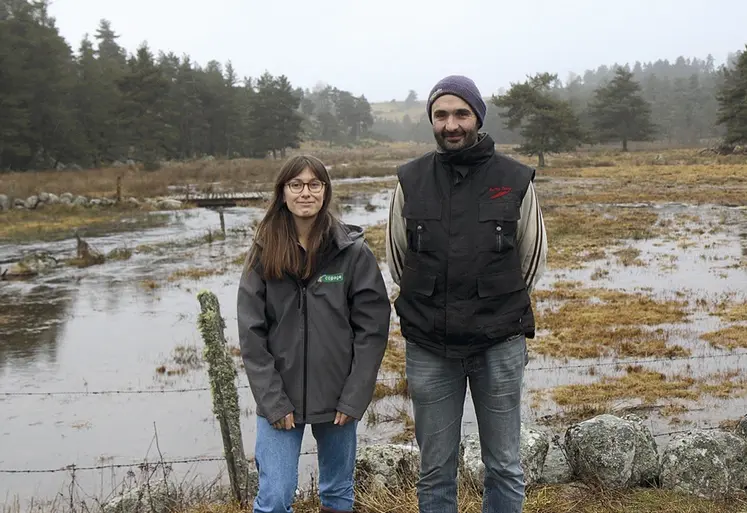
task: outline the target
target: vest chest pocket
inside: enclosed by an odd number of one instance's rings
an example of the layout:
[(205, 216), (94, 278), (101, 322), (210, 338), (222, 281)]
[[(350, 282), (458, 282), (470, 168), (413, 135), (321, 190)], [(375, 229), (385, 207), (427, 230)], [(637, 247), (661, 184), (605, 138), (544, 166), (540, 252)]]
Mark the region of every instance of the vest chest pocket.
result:
[(435, 222), (441, 220), (441, 204), (437, 202), (411, 202), (406, 201), (403, 208), (402, 214), (406, 221), (406, 225), (408, 241), (408, 248), (415, 252), (430, 252), (437, 250), (437, 242), (435, 239), (433, 231)]
[(516, 234), (520, 213), (520, 205), (518, 201), (502, 200), (493, 200), (479, 203), (478, 208), (479, 231), (478, 246), (481, 251), (489, 251), (504, 252), (512, 250), (516, 247)]

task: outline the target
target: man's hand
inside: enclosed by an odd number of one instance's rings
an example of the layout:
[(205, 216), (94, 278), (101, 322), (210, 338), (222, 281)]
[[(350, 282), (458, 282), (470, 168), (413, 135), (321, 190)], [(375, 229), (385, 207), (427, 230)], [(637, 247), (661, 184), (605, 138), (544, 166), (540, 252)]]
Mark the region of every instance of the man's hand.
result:
[(281, 429), (290, 430), (296, 427), (295, 424), (294, 417), (293, 413), (290, 413), (282, 419), (274, 423), (273, 427), (277, 429)]
[(334, 422), (335, 425), (343, 426), (352, 421), (354, 417), (351, 417), (338, 411)]

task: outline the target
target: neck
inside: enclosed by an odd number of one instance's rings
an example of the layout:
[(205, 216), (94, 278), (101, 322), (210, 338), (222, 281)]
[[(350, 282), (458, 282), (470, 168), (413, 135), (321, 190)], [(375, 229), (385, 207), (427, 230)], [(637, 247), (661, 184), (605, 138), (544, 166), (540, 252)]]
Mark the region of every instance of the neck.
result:
[(299, 242), (304, 249), (307, 249), (308, 236), (310, 232), (314, 222), (315, 218), (300, 218), (294, 216), (294, 220), (296, 231), (298, 238)]

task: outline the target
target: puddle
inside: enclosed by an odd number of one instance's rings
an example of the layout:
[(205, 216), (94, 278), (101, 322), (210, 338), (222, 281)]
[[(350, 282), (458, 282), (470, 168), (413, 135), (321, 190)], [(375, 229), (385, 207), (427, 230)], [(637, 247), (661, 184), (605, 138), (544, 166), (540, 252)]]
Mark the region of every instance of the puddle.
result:
[[(262, 209), (237, 207), (224, 210), (228, 239), (198, 246), (189, 242), (219, 228), (218, 213), (202, 209), (174, 212), (172, 223), (162, 228), (87, 239), (93, 247), (105, 253), (120, 247), (159, 246), (159, 251), (136, 253), (131, 259), (83, 269), (65, 268), (33, 281), (0, 283), (0, 390), (28, 393), (54, 391), (150, 391), (146, 393), (0, 397), (0, 469), (55, 469), (69, 465), (126, 464), (159, 459), (154, 444), (154, 425), (158, 432), (159, 446), (166, 460), (199, 457), (220, 457), (223, 449), (208, 390), (177, 391), (209, 387), (204, 367), (173, 376), (156, 372), (158, 367), (171, 361), (175, 347), (203, 347), (196, 326), (199, 307), (195, 294), (204, 287), (214, 291), (220, 300), (229, 344), (237, 346), (235, 296), (240, 267), (230, 262), (247, 250), (250, 240), (246, 230)], [(745, 255), (745, 217), (725, 209), (685, 209), (709, 222), (734, 221), (715, 233), (690, 237), (694, 245), (683, 248), (680, 240), (633, 241), (630, 246), (639, 249), (644, 266), (623, 267), (614, 262), (593, 262), (585, 270), (548, 272), (539, 288), (549, 288), (558, 279), (584, 281), (587, 285), (632, 291), (644, 289), (655, 295), (670, 297), (679, 289), (694, 297), (716, 297), (728, 292), (744, 299), (747, 289), (745, 268), (729, 267)], [(537, 357), (528, 364), (525, 386), (524, 418), (531, 420), (557, 411), (550, 405), (537, 412), (530, 407), (529, 391), (562, 384), (595, 382), (602, 373), (616, 373), (614, 365), (604, 367), (605, 360), (566, 361)], [(66, 493), (71, 477), (66, 473), (0, 474), (0, 502), (18, 497), (23, 503)], [(341, 209), (344, 221), (365, 226), (386, 221), (389, 192), (353, 198)], [(128, 468), (77, 472), (75, 481), (88, 495), (107, 495), (125, 476)], [(693, 323), (676, 326), (683, 334), (674, 341), (703, 355), (720, 352), (697, 338), (698, 333), (719, 328), (719, 320), (702, 313)], [(716, 424), (722, 419), (735, 418), (747, 411), (745, 399), (709, 402), (708, 409), (689, 414), (694, 423)], [(0, 261), (11, 261), (31, 251), (43, 250), (66, 258), (73, 255), (76, 245), (73, 239), (61, 242), (0, 247)], [(747, 367), (747, 357), (660, 363), (650, 367), (669, 372), (689, 365), (697, 372)], [(364, 419), (359, 428), (360, 444), (386, 442), (402, 431), (402, 423), (388, 421), (369, 428)], [(254, 406), (248, 389), (242, 387), (240, 396), (245, 452), (254, 454)], [(226, 466), (221, 461), (174, 465), (176, 475), (198, 475), (208, 482)], [(209, 268), (226, 266), (223, 274), (169, 283), (167, 278), (175, 271), (195, 266)], [(377, 414), (395, 416), (400, 407), (409, 411), (409, 401), (387, 398), (372, 407)], [(304, 484), (315, 466), (316, 455), (302, 455), (299, 476)], [(463, 424), (465, 433), (477, 431), (474, 410), (468, 397)], [(660, 210), (663, 217), (681, 215), (682, 207), (671, 206)], [(591, 280), (592, 272), (601, 265), (610, 273), (600, 280)], [(307, 430), (302, 451), (313, 451), (315, 442)], [(656, 433), (673, 429), (665, 420), (652, 425)], [(586, 368), (567, 368), (601, 363), (593, 377)], [(388, 271), (382, 266), (389, 290), (393, 288)], [(142, 285), (148, 279), (160, 285), (154, 289)], [(247, 386), (246, 376), (239, 371), (239, 385)]]

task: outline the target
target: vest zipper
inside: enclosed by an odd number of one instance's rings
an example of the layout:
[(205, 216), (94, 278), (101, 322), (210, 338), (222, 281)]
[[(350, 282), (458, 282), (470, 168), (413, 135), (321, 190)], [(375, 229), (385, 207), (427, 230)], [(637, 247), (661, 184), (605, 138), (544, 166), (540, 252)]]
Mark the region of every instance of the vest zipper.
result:
[(497, 227), (496, 225), (496, 235), (497, 247), (497, 251), (500, 252), (502, 251), (502, 235), (501, 230), (502, 232), (502, 228), (499, 224)]
[(423, 225), (422, 224), (418, 224), (417, 229), (417, 252), (421, 252), (421, 237), (423, 229)]
[(308, 314), (306, 290), (306, 286), (302, 284), (301, 289), (302, 311), (304, 322), (304, 330), (303, 341), (304, 353), (304, 369), (303, 392), (303, 412), (302, 423), (306, 424), (307, 416), (307, 393), (308, 371)]

